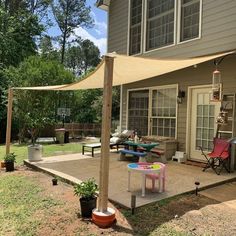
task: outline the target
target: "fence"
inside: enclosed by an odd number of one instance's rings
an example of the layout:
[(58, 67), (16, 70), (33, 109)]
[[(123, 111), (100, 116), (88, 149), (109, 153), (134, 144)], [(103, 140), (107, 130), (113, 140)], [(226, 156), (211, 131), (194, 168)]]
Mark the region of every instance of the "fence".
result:
[[(79, 137), (84, 135), (85, 136), (89, 135), (101, 137), (101, 124), (97, 123), (66, 123), (65, 122), (64, 127), (69, 133), (70, 137), (75, 138)], [(55, 129), (62, 128), (62, 124), (57, 124), (54, 126), (47, 126), (45, 129), (41, 130), (40, 135), (42, 137), (54, 137), (55, 135)], [(112, 121), (111, 128), (111, 132), (113, 133), (119, 124), (119, 121)]]
[[(65, 122), (64, 127), (69, 133), (70, 137), (75, 138), (79, 136), (88, 136), (86, 135), (100, 136), (101, 134), (101, 124), (93, 123), (66, 123)], [(62, 128), (62, 126), (61, 124), (60, 124), (55, 125), (56, 130), (58, 128)]]

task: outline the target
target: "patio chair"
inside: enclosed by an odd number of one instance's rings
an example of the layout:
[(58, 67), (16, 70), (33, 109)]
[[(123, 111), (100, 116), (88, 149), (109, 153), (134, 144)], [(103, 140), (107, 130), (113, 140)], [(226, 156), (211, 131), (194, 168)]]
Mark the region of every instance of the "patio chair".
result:
[[(161, 184), (163, 193), (165, 191), (165, 187), (166, 171), (166, 165), (160, 162), (155, 162), (152, 164), (159, 164), (161, 166), (161, 170), (160, 174), (147, 174), (146, 176), (146, 180), (149, 179), (153, 180), (152, 181), (152, 192), (155, 192), (155, 181), (159, 179), (160, 177), (161, 179)], [(144, 163), (138, 163), (141, 164), (146, 164)]]
[(213, 143), (213, 148), (212, 152), (208, 153), (209, 154), (204, 153), (203, 149), (200, 145), (199, 148), (201, 150), (202, 154), (206, 159), (207, 161), (206, 165), (203, 169), (203, 171), (204, 171), (209, 168), (212, 168), (218, 176), (221, 172), (223, 168), (229, 173), (230, 173), (229, 166), (228, 168), (229, 163), (229, 159), (230, 155), (229, 150), (230, 142), (227, 140), (226, 139), (214, 138)]

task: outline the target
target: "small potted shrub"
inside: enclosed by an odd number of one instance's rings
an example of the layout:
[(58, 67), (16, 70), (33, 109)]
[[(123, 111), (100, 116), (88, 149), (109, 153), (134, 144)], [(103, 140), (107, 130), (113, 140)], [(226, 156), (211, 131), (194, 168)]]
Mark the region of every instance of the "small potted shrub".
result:
[(81, 215), (83, 217), (91, 217), (93, 208), (96, 208), (97, 196), (98, 186), (96, 183), (94, 178), (92, 178), (85, 181), (84, 181), (74, 186), (74, 193), (80, 197)]
[(14, 171), (14, 164), (16, 155), (13, 153), (8, 153), (10, 154), (6, 154), (4, 157), (4, 161), (7, 173), (9, 171)]
[(39, 135), (39, 132), (41, 128), (45, 127), (46, 124), (50, 124), (51, 120), (50, 119), (43, 116), (43, 114), (37, 113), (38, 114), (28, 113), (25, 116), (25, 122), (27, 129), (28, 132), (31, 138), (31, 145), (28, 146), (28, 160), (31, 161), (40, 161), (42, 158), (42, 145), (38, 144), (36, 144), (36, 141)]

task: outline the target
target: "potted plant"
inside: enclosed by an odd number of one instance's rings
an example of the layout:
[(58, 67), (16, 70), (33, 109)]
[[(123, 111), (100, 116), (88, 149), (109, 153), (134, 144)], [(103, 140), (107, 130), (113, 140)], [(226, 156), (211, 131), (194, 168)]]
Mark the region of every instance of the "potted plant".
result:
[(92, 210), (97, 207), (96, 206), (97, 196), (98, 186), (96, 183), (94, 178), (91, 178), (86, 181), (84, 181), (74, 186), (74, 194), (80, 196), (81, 215), (83, 217), (91, 217), (92, 213)]
[(14, 164), (16, 155), (13, 153), (9, 153), (4, 156), (4, 161), (6, 169), (6, 172), (10, 171), (14, 171)]
[(27, 113), (25, 117), (25, 121), (27, 129), (28, 132), (31, 138), (31, 145), (28, 146), (28, 157), (29, 161), (40, 161), (42, 158), (42, 145), (36, 143), (37, 137), (38, 139), (40, 129), (44, 127), (46, 124), (50, 124), (51, 120), (49, 118), (43, 117), (41, 113), (40, 112), (36, 114), (31, 113)]

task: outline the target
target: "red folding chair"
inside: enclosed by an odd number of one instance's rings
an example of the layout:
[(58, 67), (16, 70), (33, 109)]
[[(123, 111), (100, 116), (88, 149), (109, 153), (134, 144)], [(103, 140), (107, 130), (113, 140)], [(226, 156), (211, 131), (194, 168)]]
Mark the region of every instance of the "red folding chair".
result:
[(203, 168), (203, 172), (204, 171), (209, 168), (212, 168), (219, 176), (223, 168), (229, 173), (230, 173), (229, 167), (229, 159), (230, 155), (229, 150), (230, 142), (227, 140), (218, 138), (214, 138), (213, 142), (214, 146), (213, 147), (213, 151), (207, 154), (205, 154), (202, 147), (200, 145), (199, 147), (201, 151), (203, 156), (206, 158), (207, 162), (206, 166)]

